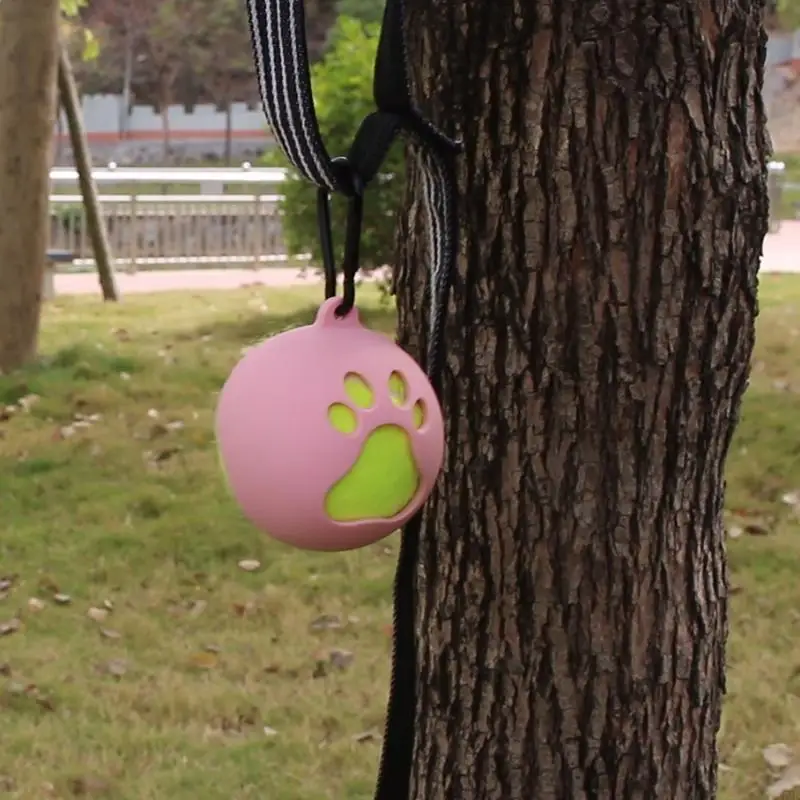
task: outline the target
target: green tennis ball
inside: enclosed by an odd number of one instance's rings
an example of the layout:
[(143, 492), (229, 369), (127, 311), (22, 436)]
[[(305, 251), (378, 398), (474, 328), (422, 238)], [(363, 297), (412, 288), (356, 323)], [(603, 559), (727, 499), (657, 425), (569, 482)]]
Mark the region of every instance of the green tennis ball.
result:
[(408, 434), (400, 427), (393, 425), (385, 425), (377, 428), (369, 435), (355, 464), (331, 489), (326, 496), (326, 511), (333, 520), (343, 522), (374, 518), (391, 518), (405, 509), (417, 492), (420, 480)]

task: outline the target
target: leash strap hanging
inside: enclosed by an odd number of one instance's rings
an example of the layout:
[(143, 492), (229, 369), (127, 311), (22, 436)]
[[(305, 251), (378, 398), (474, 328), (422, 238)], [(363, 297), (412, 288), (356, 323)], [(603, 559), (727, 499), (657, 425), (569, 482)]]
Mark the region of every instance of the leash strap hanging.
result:
[[(423, 198), (427, 213), (429, 272), (427, 288), (430, 313), (428, 330), (427, 373), (437, 395), (441, 395), (445, 315), (456, 254), (457, 224), (455, 158), (461, 147), (421, 117), (412, 98), (404, 30), (404, 0), (387, 0), (375, 68), (374, 93), (377, 109), (362, 121), (348, 154), (332, 159), (322, 140), (314, 108), (305, 31), (304, 0), (247, 0), (255, 61), (263, 107), (275, 139), (295, 169), (318, 188), (318, 214), (328, 297), (335, 295), (336, 281), (330, 225), (329, 197), (334, 192), (350, 198), (343, 270), (345, 287), (342, 309), (346, 314), (354, 301), (354, 277), (358, 267), (358, 244), (363, 192), (377, 174), (396, 138), (403, 133), (417, 143)], [(375, 800), (408, 800), (414, 742), (416, 697), (415, 582), (422, 512), (408, 523), (403, 532), (394, 587), (394, 628), (392, 678), (380, 771)]]
[(455, 194), (454, 157), (460, 145), (440, 132), (420, 115), (411, 95), (406, 46), (403, 31), (403, 0), (387, 0), (376, 62), (374, 92), (378, 110), (364, 119), (346, 156), (333, 158), (328, 154), (321, 136), (314, 107), (305, 31), (304, 0), (247, 0), (256, 68), (262, 102), (268, 122), (278, 144), (296, 170), (321, 190), (352, 198), (374, 179), (396, 137), (403, 132), (418, 142), (429, 232), (430, 286), (431, 295), (428, 346), (428, 366), (435, 387), (438, 381), (437, 352), (440, 348), (446, 301), (455, 249)]

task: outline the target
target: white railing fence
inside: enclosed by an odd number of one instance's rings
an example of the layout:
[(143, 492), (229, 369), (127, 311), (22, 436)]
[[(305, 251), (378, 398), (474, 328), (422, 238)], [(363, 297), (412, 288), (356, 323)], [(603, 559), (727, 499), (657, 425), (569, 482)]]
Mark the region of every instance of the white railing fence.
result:
[[(115, 266), (129, 269), (171, 267), (254, 266), (281, 266), (289, 263), (284, 246), (278, 209), (280, 184), (285, 180), (285, 171), (278, 169), (254, 169), (246, 165), (241, 169), (200, 169), (108, 168), (95, 170), (93, 175), (99, 189), (101, 210), (106, 223)], [(50, 172), (54, 190), (50, 197), (50, 249), (69, 251), (74, 257), (73, 265), (59, 267), (66, 271), (92, 269), (94, 262), (76, 170), (67, 168), (56, 168)], [(109, 187), (116, 189), (117, 193), (108, 192)]]
[[(286, 179), (285, 170), (273, 168), (253, 168), (247, 163), (239, 169), (199, 168), (120, 168), (113, 165), (92, 172), (101, 193), (100, 202), (108, 230), (115, 266), (132, 269), (136, 268), (287, 265), (289, 260), (284, 247), (278, 206), (281, 185)], [(55, 168), (50, 172), (53, 189), (68, 189), (69, 193), (54, 191), (50, 198), (50, 248), (73, 253), (74, 263), (60, 269), (90, 270), (94, 263), (76, 171), (71, 168)], [(783, 189), (795, 188), (785, 182), (785, 164), (772, 161), (769, 165), (773, 231), (779, 228)]]

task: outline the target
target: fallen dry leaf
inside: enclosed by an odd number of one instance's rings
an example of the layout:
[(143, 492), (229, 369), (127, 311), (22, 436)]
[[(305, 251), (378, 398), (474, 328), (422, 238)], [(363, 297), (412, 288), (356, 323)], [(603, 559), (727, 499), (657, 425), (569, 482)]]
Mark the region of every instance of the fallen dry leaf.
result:
[(800, 489), (795, 491), (789, 492), (783, 495), (782, 502), (790, 507), (795, 511), (800, 512)]
[(198, 617), (204, 612), (207, 607), (207, 601), (203, 600), (196, 600), (191, 602), (189, 609), (189, 615), (192, 617)]
[(45, 711), (54, 711), (55, 707), (51, 699), (44, 693), (39, 688), (36, 684), (14, 681), (6, 685), (5, 690), (5, 694), (15, 697), (25, 697), (29, 698)]
[(0, 624), (0, 637), (8, 636), (17, 632), (21, 629), (22, 625), (20, 620), (18, 618), (14, 618), (6, 622)]
[(153, 466), (157, 466), (167, 461), (168, 461), (181, 452), (181, 448), (176, 446), (153, 451), (148, 451), (143, 454), (144, 458)]
[(29, 412), (33, 406), (34, 406), (40, 401), (40, 397), (35, 394), (29, 394), (19, 400), (18, 403), (22, 410), (26, 412)]
[(753, 536), (766, 536), (771, 533), (770, 529), (763, 523), (759, 522), (750, 522), (744, 526), (744, 533)]
[(339, 669), (343, 670), (349, 667), (352, 663), (354, 659), (354, 654), (350, 651), (338, 649), (330, 650), (329, 657), (330, 664)]
[(782, 769), (787, 767), (791, 764), (793, 757), (792, 749), (783, 743), (776, 743), (765, 747), (762, 751), (763, 758), (769, 766), (774, 769)]
[(40, 612), (45, 609), (46, 605), (41, 599), (34, 597), (30, 597), (27, 603), (28, 610), (34, 613)]
[(315, 666), (311, 676), (314, 678), (321, 678), (327, 676), (331, 667), (339, 670), (345, 670), (351, 665), (354, 659), (354, 654), (350, 651), (339, 649), (332, 649), (327, 651), (323, 651), (317, 654), (315, 658)]
[(90, 776), (73, 778), (68, 781), (68, 787), (73, 796), (78, 797), (107, 796), (111, 790), (111, 786), (109, 782), (100, 778)]
[(58, 594), (60, 592), (60, 588), (55, 579), (48, 575), (44, 575), (39, 578), (37, 585), (40, 591), (48, 593), (52, 595)]
[(381, 740), (383, 738), (381, 736), (373, 731), (367, 731), (355, 735), (352, 740), (358, 743), (363, 743), (377, 741)]
[(105, 664), (105, 671), (110, 675), (117, 678), (120, 678), (127, 674), (128, 666), (124, 660), (120, 659), (114, 659)]
[(213, 652), (205, 651), (203, 652), (194, 653), (190, 658), (190, 665), (199, 669), (213, 669), (218, 665), (219, 661), (217, 653)]
[(767, 790), (767, 796), (774, 800), (783, 796), (795, 789), (800, 788), (800, 765), (795, 765), (787, 768), (780, 777), (780, 778), (769, 786)]
[(248, 572), (254, 572), (261, 568), (261, 564), (259, 560), (253, 559), (244, 559), (238, 562), (238, 567), (242, 570)]
[(340, 629), (344, 627), (342, 620), (338, 615), (322, 615), (314, 619), (310, 624), (310, 628), (315, 631)]
[(152, 440), (165, 436), (168, 432), (166, 426), (160, 423), (156, 423), (150, 427), (147, 437)]
[(255, 610), (255, 605), (251, 600), (244, 603), (232, 603), (232, 609), (235, 615), (243, 618), (247, 616)]
[(38, 706), (44, 710), (52, 712), (55, 711), (55, 706), (51, 698), (39, 690), (40, 689), (36, 686), (32, 684), (26, 687), (25, 693), (35, 701)]

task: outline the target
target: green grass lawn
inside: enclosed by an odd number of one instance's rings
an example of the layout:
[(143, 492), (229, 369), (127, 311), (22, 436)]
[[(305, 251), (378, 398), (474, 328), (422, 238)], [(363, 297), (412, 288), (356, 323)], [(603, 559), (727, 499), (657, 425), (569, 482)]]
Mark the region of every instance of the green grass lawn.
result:
[[(221, 478), (211, 429), (215, 394), (245, 345), (311, 318), (319, 290), (282, 292), (255, 288), (228, 293), (131, 297), (119, 306), (103, 306), (95, 298), (62, 298), (48, 307), (43, 332), (44, 365), (0, 381), (0, 712), (0, 796), (14, 798), (107, 797), (122, 800), (367, 800), (372, 797), (387, 689), (390, 651), (391, 587), (398, 542), (394, 539), (349, 555), (301, 553), (270, 543), (239, 517)], [(722, 800), (760, 799), (773, 777), (761, 749), (780, 742), (800, 754), (800, 500), (791, 494), (800, 489), (800, 279), (765, 276), (754, 376), (729, 464), (730, 552), (734, 595), (728, 699), (722, 734)], [(391, 332), (395, 319), (364, 288), (370, 325)], [(239, 566), (246, 559), (260, 562), (255, 572)]]
[(785, 166), (783, 177), (784, 183), (788, 184), (781, 193), (780, 202), (777, 209), (771, 209), (771, 214), (776, 218), (788, 220), (795, 220), (798, 215), (795, 206), (800, 206), (800, 188), (795, 188), (800, 186), (800, 155), (791, 153), (778, 153), (773, 156), (775, 161), (783, 162)]

